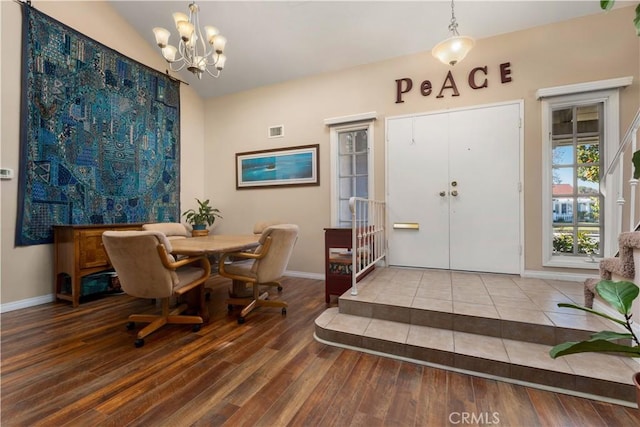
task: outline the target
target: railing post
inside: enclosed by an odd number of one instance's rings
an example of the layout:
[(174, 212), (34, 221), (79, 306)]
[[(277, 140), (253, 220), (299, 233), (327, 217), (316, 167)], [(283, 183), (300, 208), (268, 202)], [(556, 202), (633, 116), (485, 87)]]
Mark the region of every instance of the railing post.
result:
[(355, 197), (351, 197), (349, 200), (349, 205), (351, 213), (352, 221), (352, 244), (351, 248), (352, 256), (352, 278), (351, 295), (356, 296), (358, 295), (357, 286), (357, 211), (357, 203)]
[[(635, 213), (636, 203), (636, 195), (638, 180), (633, 177), (634, 173), (633, 167), (632, 165), (631, 172), (631, 178), (629, 181), (630, 189), (629, 222), (630, 220), (629, 231), (633, 231), (635, 227), (636, 223)], [(638, 124), (636, 124), (631, 135), (631, 149), (632, 157), (637, 149), (637, 142)]]

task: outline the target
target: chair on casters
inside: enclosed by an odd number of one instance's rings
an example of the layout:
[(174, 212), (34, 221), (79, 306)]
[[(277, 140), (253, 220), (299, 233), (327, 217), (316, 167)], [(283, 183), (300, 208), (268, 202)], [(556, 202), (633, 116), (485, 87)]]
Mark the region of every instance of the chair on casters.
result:
[[(273, 301), (267, 300), (268, 292), (260, 294), (260, 286), (277, 286), (280, 291), (282, 289), (279, 281), (285, 271), (298, 235), (299, 227), (293, 224), (281, 224), (267, 227), (262, 233), (259, 242), (260, 246), (252, 252), (236, 252), (223, 254), (219, 262), (219, 275), (229, 278), (236, 282), (244, 282), (252, 287), (252, 295), (248, 297), (232, 297), (226, 300), (230, 311), (234, 305), (244, 306), (238, 318), (238, 324), (244, 323), (246, 315), (258, 306), (282, 307), (282, 314), (286, 315), (287, 302), (283, 301)], [(236, 259), (247, 259), (253, 261), (250, 263), (236, 263), (226, 264), (225, 260), (229, 257)]]
[[(196, 332), (200, 329), (206, 310), (203, 295), (205, 281), (210, 277), (210, 265), (208, 259), (204, 256), (185, 258), (176, 261), (170, 253), (172, 249), (170, 242), (162, 232), (156, 231), (105, 231), (101, 237), (108, 257), (117, 274), (124, 292), (137, 298), (160, 299), (162, 304), (162, 313), (157, 315), (147, 314), (133, 314), (128, 317), (127, 329), (133, 329), (136, 322), (150, 323), (138, 332), (135, 347), (144, 346), (144, 338), (166, 324), (191, 324)], [(179, 301), (191, 291), (194, 301), (197, 297), (201, 316), (181, 314), (188, 308), (188, 304)], [(170, 297), (175, 297), (179, 302), (174, 309), (170, 310)], [(195, 263), (199, 266), (191, 265)]]

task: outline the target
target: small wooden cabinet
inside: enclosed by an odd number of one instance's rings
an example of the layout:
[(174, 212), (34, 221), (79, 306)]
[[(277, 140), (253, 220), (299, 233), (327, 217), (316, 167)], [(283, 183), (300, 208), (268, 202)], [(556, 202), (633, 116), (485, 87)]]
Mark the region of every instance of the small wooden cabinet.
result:
[(352, 284), (352, 260), (351, 256), (352, 236), (352, 232), (351, 228), (325, 228), (325, 298), (327, 305), (330, 301), (330, 295), (336, 295), (340, 296), (350, 288)]
[[(341, 295), (351, 288), (352, 284), (353, 264), (352, 253), (352, 228), (325, 228), (325, 299), (327, 304), (329, 304), (331, 295)], [(358, 279), (358, 281), (363, 278), (373, 270), (375, 266), (369, 266)]]
[[(142, 223), (132, 224), (103, 224), (81, 225), (59, 225), (53, 226), (54, 234), (54, 293), (57, 299), (71, 301), (74, 307), (78, 307), (80, 300), (82, 278), (87, 275), (110, 269), (110, 264), (102, 243), (102, 233), (107, 230), (142, 230)], [(62, 289), (66, 279), (70, 281), (71, 293)]]

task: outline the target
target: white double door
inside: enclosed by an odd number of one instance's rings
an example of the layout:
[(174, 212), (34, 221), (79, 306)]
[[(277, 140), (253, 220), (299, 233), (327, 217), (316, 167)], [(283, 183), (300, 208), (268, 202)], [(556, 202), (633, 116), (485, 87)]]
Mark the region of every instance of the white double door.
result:
[(520, 228), (521, 190), (520, 175), (521, 103), (512, 103), (493, 106), (444, 112), (412, 117), (387, 119), (387, 156), (389, 240), (388, 261), (390, 265), (500, 273), (519, 273), (521, 256)]

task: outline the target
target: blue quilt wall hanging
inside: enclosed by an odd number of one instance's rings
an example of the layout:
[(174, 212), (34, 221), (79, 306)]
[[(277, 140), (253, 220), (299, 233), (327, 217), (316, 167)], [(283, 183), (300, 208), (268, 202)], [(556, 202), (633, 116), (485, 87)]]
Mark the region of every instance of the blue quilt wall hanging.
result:
[(179, 81), (130, 59), (25, 4), (23, 10), (23, 53), (19, 190), (16, 246), (49, 243), (53, 240), (52, 226), (63, 224), (99, 224), (178, 221), (180, 216), (179, 195), (180, 112)]

